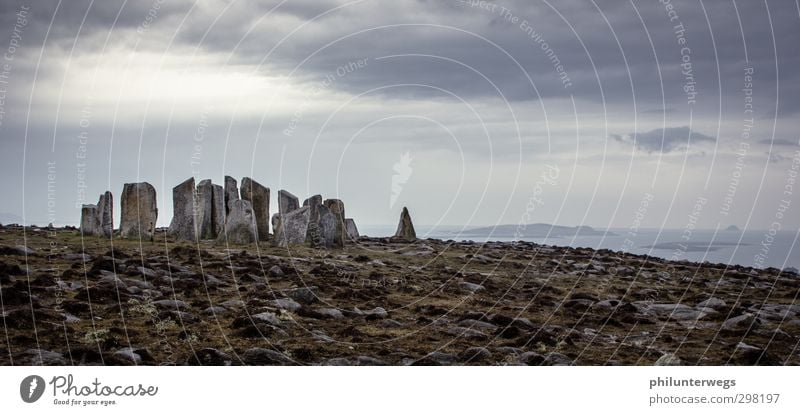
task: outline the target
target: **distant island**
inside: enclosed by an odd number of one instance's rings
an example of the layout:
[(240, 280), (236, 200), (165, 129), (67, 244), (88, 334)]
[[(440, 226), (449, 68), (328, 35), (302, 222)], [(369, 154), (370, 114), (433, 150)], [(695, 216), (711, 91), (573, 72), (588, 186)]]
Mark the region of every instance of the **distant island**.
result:
[(614, 233), (606, 230), (596, 230), (588, 226), (571, 227), (539, 223), (533, 224), (510, 225), (510, 224), (469, 229), (458, 232), (453, 232), (454, 235), (473, 237), (496, 237), (509, 238), (513, 237), (526, 238), (556, 238), (582, 236), (618, 236)]
[(725, 229), (726, 232), (740, 232), (740, 228), (739, 228), (735, 225), (731, 225), (726, 228)]

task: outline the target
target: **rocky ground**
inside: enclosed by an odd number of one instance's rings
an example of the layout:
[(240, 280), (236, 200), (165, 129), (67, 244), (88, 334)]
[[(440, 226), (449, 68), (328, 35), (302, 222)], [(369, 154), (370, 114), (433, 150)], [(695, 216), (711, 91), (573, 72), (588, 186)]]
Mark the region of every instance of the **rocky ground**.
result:
[(607, 365), (697, 364), (702, 365), (800, 364), (800, 278), (795, 274), (722, 265), (673, 262), (601, 250), (561, 248), (524, 243), (477, 243), (425, 240), (412, 244), (390, 243), (387, 239), (365, 238), (343, 250), (320, 250), (301, 247), (239, 246), (175, 243), (157, 231), (156, 242), (82, 237), (76, 229), (0, 227), (0, 275), (3, 320), (0, 365), (144, 364), (361, 365), (456, 365), (460, 364)]

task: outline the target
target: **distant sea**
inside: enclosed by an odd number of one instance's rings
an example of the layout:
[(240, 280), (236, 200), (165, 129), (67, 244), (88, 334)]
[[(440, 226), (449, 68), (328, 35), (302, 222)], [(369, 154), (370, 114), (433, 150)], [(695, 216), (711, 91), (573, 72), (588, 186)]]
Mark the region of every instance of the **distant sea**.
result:
[[(762, 230), (735, 231), (725, 230), (693, 230), (688, 240), (684, 239), (683, 230), (671, 229), (639, 229), (635, 235), (627, 234), (628, 230), (611, 228), (606, 234), (569, 236), (561, 235), (554, 237), (522, 237), (517, 240), (556, 246), (585, 247), (596, 249), (606, 249), (656, 257), (671, 259), (739, 265), (751, 267), (772, 267), (780, 269), (791, 267), (800, 269), (800, 243), (795, 232), (779, 232), (772, 238)], [(514, 241), (514, 237), (505, 235), (479, 234), (453, 226), (418, 226), (416, 229), (418, 238), (430, 238), (455, 241), (470, 240), (477, 242), (495, 241), (506, 242)], [(375, 236), (389, 236), (394, 234), (395, 227), (386, 225), (370, 226), (359, 226), (359, 230), (362, 235)]]

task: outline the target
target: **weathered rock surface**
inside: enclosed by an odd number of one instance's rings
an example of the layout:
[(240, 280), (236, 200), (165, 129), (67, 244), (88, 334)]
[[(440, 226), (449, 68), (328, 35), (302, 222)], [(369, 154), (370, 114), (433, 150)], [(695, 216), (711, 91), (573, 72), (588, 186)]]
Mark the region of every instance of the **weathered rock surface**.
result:
[(81, 211), (81, 216), (80, 229), (83, 236), (93, 236), (101, 234), (101, 229), (99, 216), (98, 212), (99, 212), (98, 206), (93, 204), (83, 204)]
[(215, 185), (208, 179), (202, 181), (197, 185), (196, 194), (197, 203), (198, 207), (197, 212), (197, 229), (200, 239), (213, 239), (217, 238), (224, 228), (225, 213), (223, 188), (219, 185)]
[(321, 233), (319, 225), (320, 217), (320, 208), (323, 204), (323, 200), (321, 195), (314, 195), (303, 202), (303, 207), (309, 207), (309, 221), (307, 229), (306, 242), (310, 247), (319, 247), (324, 245), (324, 239)]
[(111, 237), (114, 231), (113, 212), (113, 197), (111, 191), (105, 191), (100, 197), (97, 205), (98, 209), (98, 217), (100, 225), (100, 231), (99, 235), (107, 237)]
[(409, 213), (407, 207), (403, 207), (397, 229), (395, 234), (392, 239), (397, 241), (404, 242), (412, 242), (417, 239), (415, 230)]
[(345, 227), (347, 239), (348, 242), (356, 242), (360, 236), (356, 225), (354, 219), (350, 218), (345, 218)]
[[(199, 215), (201, 210), (197, 198), (195, 191), (195, 179), (192, 177), (179, 184), (173, 188), (173, 216), (168, 231), (169, 235), (178, 240), (193, 241), (197, 240), (197, 234), (198, 224), (202, 219)], [(210, 213), (208, 211), (210, 221)]]
[(280, 190), (278, 193), (278, 200), (279, 214), (286, 214), (291, 212), (299, 208), (299, 200), (296, 196), (285, 190)]
[(230, 203), (230, 208), (225, 225), (224, 231), (218, 238), (219, 241), (235, 244), (247, 244), (256, 242), (257, 238), (257, 226), (255, 220), (255, 215), (249, 201), (243, 200), (235, 200)]
[[(345, 217), (345, 210), (344, 203), (338, 199), (326, 199), (323, 203), (333, 216), (325, 221), (333, 221), (332, 226), (328, 223), (324, 236), (327, 248), (343, 248), (346, 240)], [(331, 238), (326, 232), (330, 232), (333, 234)], [(321, 215), (320, 222), (323, 219)]]
[(239, 200), (239, 192), (236, 181), (233, 177), (229, 176), (225, 176), (224, 181), (224, 190), (225, 194), (224, 201), (226, 212), (230, 212), (231, 208), (231, 203), (236, 200)]
[(270, 195), (270, 189), (247, 177), (244, 177), (241, 183), (241, 198), (250, 202), (253, 209), (257, 226), (258, 235), (258, 239), (266, 242), (269, 238), (269, 227), (270, 217), (269, 213)]
[(301, 244), (305, 243), (309, 221), (310, 209), (307, 205), (289, 213), (280, 215), (274, 237), (274, 243), (279, 246), (284, 247)]
[(145, 182), (140, 183), (125, 183), (120, 197), (121, 209), (120, 236), (123, 238), (139, 238), (153, 241), (158, 212), (155, 187)]

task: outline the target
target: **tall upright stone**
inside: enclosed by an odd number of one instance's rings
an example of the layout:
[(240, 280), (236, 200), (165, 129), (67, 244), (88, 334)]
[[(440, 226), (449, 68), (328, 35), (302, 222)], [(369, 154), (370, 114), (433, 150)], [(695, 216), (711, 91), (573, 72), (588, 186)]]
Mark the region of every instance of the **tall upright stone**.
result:
[(93, 204), (83, 204), (81, 211), (81, 217), (80, 228), (82, 236), (93, 236), (101, 234), (101, 225), (98, 212), (99, 212), (98, 206)]
[(278, 202), (279, 212), (281, 215), (289, 213), (299, 208), (299, 200), (296, 196), (285, 190), (280, 190), (278, 193)]
[(125, 183), (120, 198), (121, 207), (120, 236), (123, 238), (139, 238), (153, 241), (158, 212), (157, 205), (156, 192), (153, 186), (145, 182), (139, 183)]
[(357, 242), (360, 237), (360, 235), (356, 225), (353, 218), (345, 218), (345, 225), (347, 240), (347, 242)]
[(216, 239), (224, 226), (225, 211), (224, 204), (224, 195), (221, 186), (215, 185), (208, 179), (202, 181), (197, 185), (196, 194), (197, 211), (196, 222), (197, 229), (200, 239)]
[(269, 213), (270, 195), (270, 189), (262, 185), (248, 177), (244, 177), (241, 182), (241, 199), (250, 202), (254, 213), (257, 226), (258, 236), (258, 240), (265, 241), (269, 239), (269, 227), (270, 217)]
[(98, 217), (100, 229), (100, 235), (107, 237), (111, 237), (114, 229), (113, 216), (113, 197), (111, 191), (105, 191), (100, 197), (97, 205), (98, 209)]
[(257, 238), (257, 227), (255, 219), (255, 214), (249, 201), (243, 200), (233, 200), (229, 206), (230, 210), (226, 218), (224, 232), (218, 237), (218, 241), (236, 244), (247, 244), (255, 242)]
[(224, 231), (226, 212), (224, 188), (220, 185), (212, 184), (212, 205), (213, 233), (214, 237), (218, 237)]
[(324, 244), (319, 224), (320, 216), (320, 207), (323, 207), (323, 200), (321, 195), (314, 195), (303, 202), (304, 207), (309, 207), (309, 221), (307, 229), (306, 242), (308, 244), (312, 247), (316, 247), (323, 246)]
[(197, 234), (200, 210), (195, 191), (195, 182), (193, 176), (173, 188), (173, 216), (168, 231), (170, 236), (178, 240), (193, 241), (197, 240)]
[(398, 225), (395, 235), (391, 239), (395, 241), (404, 242), (412, 242), (417, 239), (413, 224), (409, 213), (407, 207), (403, 207), (403, 208)]
[(230, 211), (230, 203), (235, 200), (239, 200), (239, 191), (237, 187), (237, 182), (233, 177), (229, 176), (225, 176), (224, 181), (225, 200), (224, 201), (225, 205), (226, 213)]
[(286, 247), (293, 245), (303, 244), (306, 240), (307, 230), (309, 222), (310, 208), (305, 206), (285, 214), (280, 214), (275, 232), (273, 240), (274, 244), (281, 247)]
[(333, 216), (334, 223), (334, 227), (329, 229), (333, 234), (332, 238), (333, 244), (328, 247), (343, 248), (346, 240), (345, 217), (345, 210), (344, 203), (338, 199), (326, 199), (323, 204), (328, 208)]

